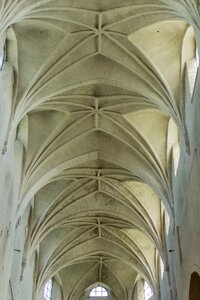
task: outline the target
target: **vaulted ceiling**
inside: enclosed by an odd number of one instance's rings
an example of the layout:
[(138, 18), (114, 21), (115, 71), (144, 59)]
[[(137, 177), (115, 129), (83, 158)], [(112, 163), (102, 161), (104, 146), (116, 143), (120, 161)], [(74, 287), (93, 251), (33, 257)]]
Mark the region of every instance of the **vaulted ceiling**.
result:
[(172, 221), (174, 207), (171, 182), (172, 173), (171, 158), (172, 147), (178, 142), (178, 133), (185, 138), (187, 145), (187, 132), (184, 121), (185, 100), (183, 83), (185, 62), (194, 58), (196, 48), (193, 28), (197, 28), (198, 18), (197, 1), (150, 0), (87, 0), (83, 1), (57, 0), (1, 0), (1, 48), (6, 37), (7, 62), (3, 68), (14, 67), (13, 98), (9, 134), (15, 134), (23, 143), (25, 151), (21, 189), (18, 211), (20, 217), (31, 204), (32, 211), (28, 250), (30, 254), (39, 249), (39, 264), (37, 278), (37, 291), (41, 290), (46, 280), (57, 275), (63, 285), (64, 299), (79, 299), (87, 288), (96, 282), (101, 282), (110, 288), (117, 299), (127, 299), (133, 291), (135, 282), (139, 275), (149, 282), (156, 293), (159, 294), (159, 256), (167, 266), (165, 243), (165, 215), (168, 214)]

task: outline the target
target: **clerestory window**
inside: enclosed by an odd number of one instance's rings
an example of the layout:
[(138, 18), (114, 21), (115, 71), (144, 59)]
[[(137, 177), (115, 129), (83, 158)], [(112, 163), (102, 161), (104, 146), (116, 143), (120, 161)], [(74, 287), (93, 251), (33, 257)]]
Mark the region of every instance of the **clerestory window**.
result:
[(52, 279), (49, 279), (45, 285), (44, 290), (44, 299), (47, 300), (52, 300), (52, 288), (53, 284)]
[(153, 295), (153, 293), (150, 287), (146, 281), (144, 284), (145, 298), (145, 300), (149, 300)]
[(4, 62), (4, 51), (3, 49), (0, 55), (0, 72), (2, 70)]
[(199, 56), (199, 52), (197, 47), (196, 50), (196, 65), (198, 69), (199, 65), (199, 61), (200, 63)]
[(100, 286), (97, 286), (91, 290), (89, 296), (92, 297), (108, 297), (108, 291), (103, 287), (99, 285)]

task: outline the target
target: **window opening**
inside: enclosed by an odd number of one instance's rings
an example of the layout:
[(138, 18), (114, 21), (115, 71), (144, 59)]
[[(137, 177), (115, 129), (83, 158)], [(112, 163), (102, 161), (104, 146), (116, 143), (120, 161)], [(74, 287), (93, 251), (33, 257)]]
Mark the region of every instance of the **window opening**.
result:
[(0, 55), (0, 72), (2, 70), (4, 62), (4, 51), (3, 49)]
[(196, 50), (196, 65), (198, 69), (199, 65), (199, 61), (200, 63), (199, 58), (199, 52), (197, 47)]
[(198, 273), (194, 272), (195, 273), (192, 273), (190, 281), (189, 296), (189, 300), (193, 300), (200, 299), (200, 277)]
[(153, 295), (153, 293), (150, 286), (149, 286), (147, 282), (144, 283), (145, 296), (145, 300), (149, 300)]
[(175, 177), (177, 174), (178, 168), (180, 156), (180, 146), (178, 142), (172, 147), (173, 162)]
[(195, 85), (197, 71), (198, 65), (197, 58), (194, 58), (186, 62), (187, 66), (187, 70), (189, 83), (189, 90), (192, 97)]
[(44, 290), (44, 298), (47, 300), (51, 300), (52, 292), (52, 287), (53, 283), (51, 278), (50, 281), (49, 279), (45, 285)]
[(97, 286), (90, 291), (90, 295), (88, 296), (93, 297), (108, 297), (108, 292), (104, 287), (100, 286)]

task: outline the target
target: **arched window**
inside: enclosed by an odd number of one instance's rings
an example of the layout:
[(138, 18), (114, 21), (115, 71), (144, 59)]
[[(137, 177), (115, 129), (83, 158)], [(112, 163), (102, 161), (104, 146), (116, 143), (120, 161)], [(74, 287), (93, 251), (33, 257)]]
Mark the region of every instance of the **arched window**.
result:
[(167, 155), (168, 163), (170, 163), (170, 158), (172, 153), (172, 159), (174, 175), (176, 176), (178, 168), (180, 155), (179, 135), (178, 127), (177, 126), (172, 118), (171, 117), (168, 124), (168, 128), (167, 147)]
[(47, 300), (52, 300), (52, 288), (53, 284), (52, 279), (49, 279), (45, 285), (44, 290), (44, 299)]
[(199, 62), (198, 54), (197, 45), (195, 37), (195, 31), (193, 27), (189, 25), (186, 31), (183, 39), (182, 50), (182, 65), (184, 68), (186, 64), (186, 91), (187, 92), (189, 92), (191, 98), (192, 98), (195, 85), (196, 81), (197, 70)]
[(199, 58), (199, 52), (197, 46), (196, 48), (196, 65), (198, 69), (200, 61)]
[(2, 70), (4, 62), (4, 49), (3, 49), (0, 55), (0, 72)]
[(146, 281), (144, 284), (145, 299), (144, 297), (145, 300), (149, 300), (153, 295), (153, 293), (150, 287)]
[(180, 156), (180, 146), (178, 141), (177, 143), (173, 145), (172, 150), (173, 164), (175, 176), (177, 175), (178, 168)]
[(92, 297), (108, 297), (108, 291), (103, 287), (99, 285), (97, 286), (91, 290), (89, 296)]

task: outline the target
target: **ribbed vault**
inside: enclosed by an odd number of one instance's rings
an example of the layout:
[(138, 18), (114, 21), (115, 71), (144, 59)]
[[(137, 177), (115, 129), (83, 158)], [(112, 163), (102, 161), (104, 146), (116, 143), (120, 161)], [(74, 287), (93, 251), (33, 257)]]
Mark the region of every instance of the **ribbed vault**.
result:
[(185, 38), (189, 28), (197, 29), (198, 25), (197, 1), (119, 0), (93, 1), (9, 0), (1, 2), (1, 14), (0, 29), (2, 38), (1, 49), (6, 38), (7, 58), (3, 68), (14, 68), (14, 75), (12, 113), (5, 138), (8, 143), (14, 134), (23, 143), (25, 152), (18, 211), (19, 217), (31, 206), (30, 227), (27, 242), (27, 257), (38, 251), (38, 262), (36, 284), (36, 294), (40, 292), (48, 278), (59, 276), (63, 290), (64, 300), (82, 299), (85, 290), (96, 282), (102, 282), (111, 289), (116, 299), (131, 299), (138, 274), (148, 281), (155, 293), (159, 298), (159, 256), (167, 269), (168, 264), (166, 254), (164, 217), (167, 213), (173, 223), (174, 205), (171, 184), (172, 169), (171, 160), (171, 149), (178, 141), (178, 134), (184, 139), (189, 152), (187, 133), (184, 121), (185, 103), (183, 80), (185, 73), (185, 63), (195, 57), (196, 46), (193, 29)]

